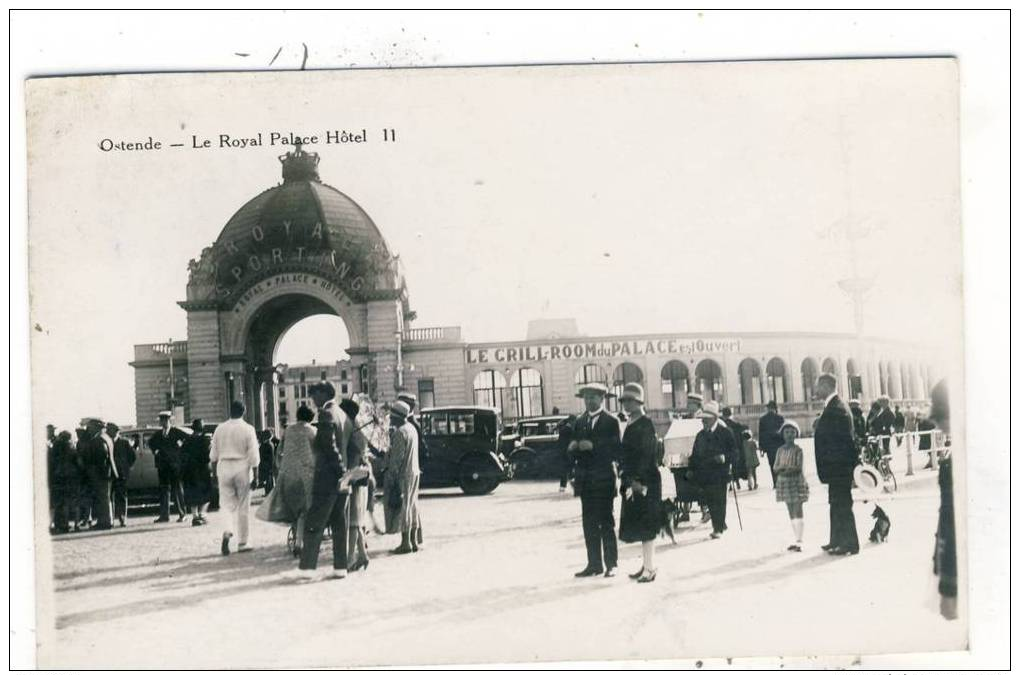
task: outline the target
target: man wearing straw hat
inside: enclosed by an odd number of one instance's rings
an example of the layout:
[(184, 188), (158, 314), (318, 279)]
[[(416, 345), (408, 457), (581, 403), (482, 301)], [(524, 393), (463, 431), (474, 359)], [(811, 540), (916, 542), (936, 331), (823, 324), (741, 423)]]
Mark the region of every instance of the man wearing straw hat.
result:
[(617, 489), (615, 464), (619, 461), (621, 439), (619, 421), (605, 410), (604, 401), (609, 390), (602, 383), (587, 383), (580, 387), (577, 396), (584, 399), (585, 411), (575, 420), (567, 453), (573, 462), (575, 494), (581, 498), (583, 530), (587, 555), (587, 567), (574, 575), (578, 577), (590, 577), (604, 574), (607, 578), (615, 576), (618, 557), (613, 508)]
[(711, 538), (718, 539), (726, 529), (726, 508), (727, 490), (737, 456), (734, 435), (719, 421), (719, 404), (713, 400), (705, 403), (699, 416), (702, 420), (703, 428), (695, 438), (690, 463), (696, 482), (701, 485), (704, 495), (703, 500), (707, 503), (713, 527)]

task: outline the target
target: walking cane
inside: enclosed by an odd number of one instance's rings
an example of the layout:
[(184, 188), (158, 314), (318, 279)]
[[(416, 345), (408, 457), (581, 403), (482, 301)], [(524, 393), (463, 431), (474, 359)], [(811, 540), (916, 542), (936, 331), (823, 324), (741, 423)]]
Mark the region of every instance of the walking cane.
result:
[(735, 483), (732, 481), (729, 483), (733, 493), (736, 510), (738, 518), (738, 523), (742, 532), (743, 529), (742, 524), (742, 519), (740, 510), (739, 505)]

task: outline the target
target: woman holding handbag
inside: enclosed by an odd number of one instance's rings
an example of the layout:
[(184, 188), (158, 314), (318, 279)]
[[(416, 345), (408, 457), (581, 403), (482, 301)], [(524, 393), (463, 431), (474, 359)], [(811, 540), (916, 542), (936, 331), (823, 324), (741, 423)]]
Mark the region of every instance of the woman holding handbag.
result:
[(655, 580), (654, 546), (661, 524), (661, 507), (662, 491), (661, 478), (658, 467), (658, 444), (653, 423), (644, 413), (644, 388), (638, 383), (630, 383), (625, 385), (619, 400), (628, 418), (622, 441), (621, 487), (623, 494), (619, 539), (628, 543), (641, 541), (642, 546), (643, 566), (638, 572), (629, 576), (641, 583), (648, 583)]

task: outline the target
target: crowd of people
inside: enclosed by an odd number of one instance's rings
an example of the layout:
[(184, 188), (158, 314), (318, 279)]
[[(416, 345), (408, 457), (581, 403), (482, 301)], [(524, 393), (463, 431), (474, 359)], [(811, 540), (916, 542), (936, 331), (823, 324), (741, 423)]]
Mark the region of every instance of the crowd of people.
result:
[[(323, 380), (308, 389), (316, 410), (303, 405), (278, 441), (270, 431), (259, 433), (244, 418), (244, 403), (233, 401), (229, 418), (209, 435), (201, 418), (193, 421), (190, 434), (172, 425), (169, 410), (160, 414), (160, 428), (148, 440), (160, 478), (160, 512), (155, 522), (169, 522), (171, 500), (181, 522), (190, 512), (193, 526), (206, 525), (206, 510), (226, 510), (220, 552), (229, 556), (235, 536), (237, 553), (250, 551), (250, 491), (261, 484), (267, 494), (257, 516), (293, 526), (298, 581), (316, 580), (320, 545), (327, 536), (331, 541), (333, 579), (368, 567), (367, 530), (402, 536), (394, 554), (416, 553), (424, 543), (418, 501), (424, 438), (415, 416), (416, 396), (404, 392), (388, 408), (388, 424), (380, 442), (381, 421), (352, 398), (337, 401), (334, 386)], [(654, 543), (662, 528), (665, 504), (662, 495), (663, 446), (644, 407), (644, 388), (638, 383), (626, 383), (619, 398), (622, 413), (614, 416), (604, 408), (610, 391), (600, 383), (587, 383), (577, 390), (585, 411), (562, 422), (559, 433), (567, 458), (561, 489), (569, 482), (579, 500), (587, 563), (575, 577), (616, 576), (619, 558), (616, 540), (642, 543), (642, 567), (628, 576), (641, 584), (655, 581)], [(687, 466), (673, 468), (677, 521), (689, 521), (693, 503), (699, 503), (703, 523), (711, 522), (711, 539), (719, 539), (727, 531), (727, 490), (757, 490), (759, 455), (767, 459), (776, 501), (785, 505), (795, 538), (788, 551), (802, 552), (805, 504), (810, 497), (798, 422), (784, 419), (772, 400), (758, 423), (758, 439), (733, 417), (731, 409), (692, 393), (681, 416), (701, 420)], [(855, 470), (870, 439), (879, 438), (888, 454), (892, 438), (901, 442), (903, 432), (948, 429), (948, 402), (934, 404), (931, 417), (890, 407), (889, 397), (878, 397), (865, 418), (859, 400), (843, 401), (837, 393), (835, 376), (822, 374), (814, 387), (823, 409), (813, 422), (814, 456), (818, 479), (828, 489), (829, 538), (821, 548), (833, 556), (853, 556), (861, 551), (851, 496)], [(140, 449), (121, 436), (116, 424), (88, 417), (73, 442), (70, 432), (47, 428), (52, 531), (56, 533), (127, 525), (127, 481)], [(955, 614), (955, 546), (950, 463), (940, 465), (942, 495), (934, 563)], [(384, 526), (375, 521), (376, 490), (382, 483)], [(615, 497), (622, 496), (619, 532), (615, 529)], [(919, 450), (931, 448), (931, 437), (922, 433)]]
[[(215, 426), (211, 434), (202, 419), (192, 421), (190, 433), (171, 424), (171, 411), (159, 412), (159, 427), (146, 442), (153, 455), (159, 483), (159, 512), (155, 523), (171, 522), (171, 503), (181, 523), (190, 515), (192, 526), (207, 525), (207, 512), (223, 509), (225, 526), (219, 546), (222, 555), (253, 550), (249, 540), (252, 490), (262, 487), (267, 495), (259, 514), (267, 520), (289, 524), (294, 527), (298, 579), (316, 579), (319, 549), (324, 536), (332, 540), (333, 577), (343, 578), (348, 572), (369, 567), (365, 535), (369, 528), (402, 536), (394, 554), (415, 553), (424, 544), (419, 506), (421, 427), (415, 416), (416, 396), (402, 391), (388, 410), (388, 426), (371, 413), (359, 426), (360, 403), (350, 398), (337, 401), (334, 386), (320, 381), (308, 390), (316, 410), (303, 405), (297, 412), (297, 422), (286, 428), (280, 440), (269, 430), (258, 431), (244, 419), (245, 407), (241, 401), (231, 402), (229, 419)], [(48, 477), (52, 534), (75, 531), (112, 529), (114, 519), (123, 527), (127, 526), (127, 480), (142, 448), (121, 436), (118, 425), (94, 417), (83, 420), (74, 442), (71, 433), (47, 426)], [(376, 525), (374, 517), (378, 472), (382, 487), (385, 525)]]
[[(745, 480), (749, 491), (758, 489), (759, 455), (768, 461), (776, 501), (785, 505), (794, 534), (789, 552), (803, 551), (804, 507), (811, 493), (804, 472), (804, 451), (797, 442), (803, 433), (798, 423), (780, 416), (776, 402), (770, 401), (758, 423), (758, 441), (747, 427), (733, 418), (731, 409), (692, 393), (679, 417), (701, 419), (702, 427), (694, 439), (692, 452), (685, 466), (671, 468), (677, 495), (672, 503), (662, 499), (661, 467), (664, 461), (662, 446), (644, 409), (644, 392), (640, 383), (626, 383), (618, 400), (624, 414), (618, 417), (605, 411), (605, 400), (611, 395), (603, 384), (591, 383), (582, 385), (576, 395), (584, 400), (585, 411), (561, 424), (560, 437), (568, 460), (561, 487), (569, 480), (580, 499), (587, 563), (576, 577), (615, 576), (618, 563), (617, 541), (642, 543), (643, 565), (630, 577), (644, 584), (655, 580), (654, 541), (660, 533), (666, 506), (676, 509), (678, 522), (689, 521), (694, 502), (699, 504), (703, 523), (711, 523), (710, 539), (720, 539), (727, 530), (727, 491), (738, 491)], [(828, 541), (820, 547), (832, 556), (858, 555), (860, 546), (853, 510), (854, 471), (870, 438), (878, 437), (887, 447), (891, 438), (901, 444), (904, 432), (932, 431), (938, 422), (910, 409), (907, 414), (891, 409), (888, 396), (877, 399), (866, 419), (856, 398), (848, 403), (839, 398), (835, 376), (822, 374), (814, 389), (823, 409), (812, 423), (815, 465), (819, 481), (827, 487), (830, 523)], [(619, 533), (614, 522), (614, 499), (622, 496)], [(931, 449), (931, 436), (922, 434), (918, 450)]]

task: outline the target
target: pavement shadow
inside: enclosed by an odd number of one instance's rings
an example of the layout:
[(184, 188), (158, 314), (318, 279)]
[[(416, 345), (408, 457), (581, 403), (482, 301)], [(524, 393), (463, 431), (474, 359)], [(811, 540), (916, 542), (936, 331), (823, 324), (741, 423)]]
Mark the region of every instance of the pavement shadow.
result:
[[(90, 568), (69, 572), (54, 573), (52, 578), (56, 581), (64, 581), (96, 575), (107, 574), (124, 570), (138, 570), (140, 566), (137, 562), (129, 564), (106, 567), (100, 567)], [(211, 557), (220, 557), (204, 554), (164, 560), (159, 559), (142, 565), (165, 565), (170, 566), (188, 562), (207, 559)], [(75, 590), (68, 587), (59, 587), (57, 591), (66, 590)], [(113, 581), (120, 581), (119, 577)]]

